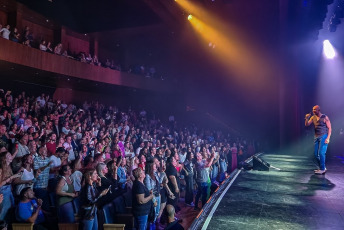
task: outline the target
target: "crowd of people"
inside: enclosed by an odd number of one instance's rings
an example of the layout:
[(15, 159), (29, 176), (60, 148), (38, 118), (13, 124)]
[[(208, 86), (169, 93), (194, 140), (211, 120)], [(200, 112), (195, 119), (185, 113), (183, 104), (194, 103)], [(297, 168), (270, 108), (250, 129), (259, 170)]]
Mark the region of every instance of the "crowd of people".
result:
[(105, 68), (109, 68), (120, 71), (126, 71), (133, 74), (140, 75), (144, 76), (148, 78), (157, 78), (158, 76), (156, 70), (154, 66), (148, 66), (143, 64), (139, 65), (131, 65), (128, 69), (124, 69), (119, 63), (115, 63), (113, 59), (106, 59), (106, 61), (101, 62), (95, 54), (92, 57), (91, 53), (87, 53), (83, 51), (77, 53), (73, 53), (69, 52), (63, 47), (62, 43), (58, 43), (53, 47), (53, 43), (42, 38), (41, 37), (39, 41), (33, 37), (33, 33), (27, 25), (20, 34), (18, 30), (15, 26), (12, 31), (10, 25), (3, 26), (1, 23), (0, 25), (0, 34), (2, 38), (15, 42), (20, 43), (26, 46), (36, 48), (42, 51), (47, 52), (80, 61), (80, 62), (87, 63), (92, 65), (101, 66)]
[[(178, 213), (181, 194), (185, 197), (185, 204), (199, 210), (206, 202), (212, 189), (225, 179), (229, 173), (237, 167), (237, 162), (255, 153), (254, 143), (240, 138), (234, 138), (220, 130), (205, 130), (192, 125), (178, 127), (175, 121), (165, 123), (155, 118), (150, 118), (149, 112), (132, 110), (122, 111), (113, 106), (106, 106), (96, 102), (91, 103), (85, 102), (81, 108), (56, 101), (44, 94), (37, 97), (27, 96), (25, 92), (15, 95), (10, 91), (0, 89), (0, 199), (0, 220), (9, 223), (13, 221), (34, 223), (37, 229), (51, 229), (46, 225), (54, 221), (60, 223), (72, 223), (80, 221), (84, 229), (98, 229), (104, 223), (116, 223), (115, 214), (125, 212), (125, 207), (131, 207), (137, 229), (155, 228), (163, 223), (168, 225), (172, 218), (168, 217), (175, 209)], [(15, 220), (11, 211), (14, 206)], [(168, 212), (165, 206), (171, 205)], [(175, 222), (173, 226), (179, 226)]]

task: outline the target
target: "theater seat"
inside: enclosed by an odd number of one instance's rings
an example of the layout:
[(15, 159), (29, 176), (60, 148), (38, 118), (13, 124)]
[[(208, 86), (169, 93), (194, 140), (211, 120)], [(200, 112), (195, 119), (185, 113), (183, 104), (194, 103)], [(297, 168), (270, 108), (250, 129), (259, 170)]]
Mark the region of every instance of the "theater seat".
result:
[(33, 225), (35, 224), (31, 223), (12, 223), (12, 229), (15, 230), (33, 230)]
[(125, 224), (103, 224), (104, 230), (124, 230), (125, 228)]
[(134, 218), (132, 214), (132, 207), (125, 207), (125, 213), (117, 213), (115, 216), (115, 223), (121, 224), (125, 224), (126, 228), (129, 229), (133, 229), (134, 227)]
[(77, 223), (60, 223), (58, 224), (59, 230), (78, 230), (79, 226), (79, 224)]

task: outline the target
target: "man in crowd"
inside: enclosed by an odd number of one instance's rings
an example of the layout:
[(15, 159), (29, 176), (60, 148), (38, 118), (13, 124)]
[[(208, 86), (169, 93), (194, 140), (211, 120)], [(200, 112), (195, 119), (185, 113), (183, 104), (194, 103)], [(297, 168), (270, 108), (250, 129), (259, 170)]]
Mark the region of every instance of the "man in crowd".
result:
[(47, 211), (49, 211), (50, 206), (49, 205), (49, 200), (48, 185), (50, 166), (51, 163), (49, 158), (47, 156), (47, 150), (45, 147), (41, 147), (38, 151), (38, 157), (35, 157), (34, 162), (34, 170), (36, 170), (39, 176), (37, 177), (33, 187), (34, 191), (38, 198), (42, 199), (43, 201), (43, 206), (42, 208)]
[(31, 188), (27, 187), (23, 189), (22, 190), (20, 194), (20, 201), (17, 207), (16, 212), (16, 217), (17, 221), (22, 222), (34, 223), (34, 229), (37, 229), (42, 230), (47, 229), (45, 221), (45, 217), (42, 211), (42, 207), (43, 201), (40, 199), (35, 200), (35, 194)]
[(202, 206), (204, 206), (206, 202), (207, 198), (208, 189), (210, 184), (208, 183), (209, 177), (209, 169), (208, 169), (212, 164), (215, 157), (214, 152), (212, 152), (211, 157), (208, 159), (203, 159), (202, 155), (198, 152), (196, 155), (197, 159), (196, 166), (195, 164), (196, 170), (196, 171), (197, 193), (195, 199), (195, 205), (194, 210), (199, 210), (198, 204), (199, 200), (199, 199), (202, 195)]
[(166, 230), (184, 230), (183, 226), (179, 223), (179, 221), (175, 219), (175, 209), (172, 205), (168, 204), (166, 208), (168, 219), (168, 224), (165, 229)]

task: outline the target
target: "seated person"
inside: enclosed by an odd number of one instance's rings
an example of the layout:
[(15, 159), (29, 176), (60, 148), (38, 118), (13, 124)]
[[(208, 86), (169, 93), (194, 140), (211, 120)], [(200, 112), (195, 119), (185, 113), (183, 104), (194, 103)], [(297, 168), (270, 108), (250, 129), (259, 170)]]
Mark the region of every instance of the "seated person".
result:
[(39, 47), (41, 51), (47, 51), (46, 41), (44, 40), (42, 40)]
[(41, 199), (37, 199), (37, 202), (33, 190), (29, 187), (25, 187), (20, 193), (20, 201), (17, 207), (16, 212), (16, 217), (17, 221), (22, 222), (34, 223), (34, 229), (49, 229), (46, 225), (46, 221), (45, 217), (41, 208), (43, 202)]
[(179, 223), (179, 221), (175, 219), (175, 210), (173, 206), (173, 205), (168, 204), (166, 208), (167, 213), (168, 217), (168, 224), (165, 229), (166, 230), (184, 230), (183, 226)]
[(60, 42), (54, 49), (54, 53), (58, 55), (61, 55), (62, 53), (62, 45)]

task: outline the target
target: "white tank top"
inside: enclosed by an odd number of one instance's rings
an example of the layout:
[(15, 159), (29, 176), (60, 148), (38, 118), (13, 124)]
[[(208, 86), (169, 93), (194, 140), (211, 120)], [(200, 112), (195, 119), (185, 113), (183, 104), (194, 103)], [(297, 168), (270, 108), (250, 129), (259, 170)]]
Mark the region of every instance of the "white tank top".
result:
[[(33, 180), (34, 178), (34, 173), (32, 168), (31, 171), (27, 171), (25, 168), (23, 171), (22, 177), (21, 175), (21, 180)], [(16, 194), (19, 195), (20, 195), (21, 190), (24, 188), (29, 187), (33, 188), (33, 182), (31, 185), (27, 184), (20, 184), (16, 186)]]

